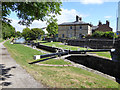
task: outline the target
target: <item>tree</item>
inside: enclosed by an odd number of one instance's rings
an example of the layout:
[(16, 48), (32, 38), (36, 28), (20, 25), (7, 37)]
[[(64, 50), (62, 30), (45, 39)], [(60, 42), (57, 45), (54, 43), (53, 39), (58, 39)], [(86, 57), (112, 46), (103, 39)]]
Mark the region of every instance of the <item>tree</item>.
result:
[(46, 33), (41, 29), (37, 28), (33, 28), (32, 30), (31, 28), (31, 38), (32, 40), (36, 40), (39, 36), (44, 35)]
[(30, 38), (30, 34), (31, 32), (29, 28), (27, 27), (28, 28), (24, 28), (22, 32), (22, 36), (27, 40), (28, 40), (32, 39)]
[(60, 6), (63, 4), (60, 2), (2, 2), (2, 20), (6, 22), (10, 22), (11, 21), (7, 18), (6, 18), (9, 14), (10, 16), (11, 11), (15, 11), (16, 12), (19, 19), (21, 19), (19, 22), (19, 24), (25, 25), (29, 26), (34, 20), (40, 20), (44, 21), (47, 20), (47, 17), (50, 17), (54, 14), (55, 15), (59, 14), (60, 16), (60, 10), (61, 12)]
[(5, 39), (13, 37), (15, 37), (15, 32), (16, 34), (15, 29), (12, 25), (11, 25), (8, 23), (2, 21), (2, 38)]
[(49, 24), (46, 29), (50, 35), (50, 36), (55, 37), (56, 34), (58, 34), (58, 28), (57, 19), (54, 19), (54, 17), (51, 17), (49, 22), (48, 20), (48, 22)]
[(16, 33), (16, 37), (21, 37), (22, 35), (20, 31), (17, 31)]

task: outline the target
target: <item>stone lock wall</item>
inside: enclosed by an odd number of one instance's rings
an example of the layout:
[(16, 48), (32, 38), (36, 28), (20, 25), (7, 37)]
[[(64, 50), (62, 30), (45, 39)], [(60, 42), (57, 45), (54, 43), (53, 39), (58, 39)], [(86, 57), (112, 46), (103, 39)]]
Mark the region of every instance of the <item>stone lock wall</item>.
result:
[(109, 49), (113, 48), (113, 40), (109, 40), (99, 39), (82, 39), (80, 40), (67, 40), (68, 45), (74, 46), (87, 47), (95, 49)]
[(113, 55), (113, 59), (115, 56), (116, 61), (120, 62), (120, 40), (118, 40), (115, 44), (114, 46), (115, 50), (114, 54)]

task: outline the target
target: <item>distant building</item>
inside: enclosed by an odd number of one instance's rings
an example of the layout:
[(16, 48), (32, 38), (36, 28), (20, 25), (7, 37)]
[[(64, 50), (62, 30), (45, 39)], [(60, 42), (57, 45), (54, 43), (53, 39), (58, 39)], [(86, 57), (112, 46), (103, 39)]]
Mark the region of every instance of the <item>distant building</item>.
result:
[(91, 32), (100, 31), (107, 32), (108, 31), (112, 31), (113, 29), (108, 25), (110, 24), (108, 20), (106, 20), (106, 24), (102, 24), (102, 22), (100, 20), (99, 23), (97, 26), (93, 26), (92, 29), (93, 31)]
[(76, 17), (76, 21), (72, 22), (68, 22), (64, 23), (58, 25), (58, 37), (61, 38), (69, 38), (73, 37), (80, 38), (84, 35), (91, 35), (92, 33), (92, 25), (89, 23), (87, 23), (83, 22), (81, 17), (77, 16)]
[(118, 11), (117, 24), (117, 32), (119, 36), (120, 34), (120, 0), (118, 3)]

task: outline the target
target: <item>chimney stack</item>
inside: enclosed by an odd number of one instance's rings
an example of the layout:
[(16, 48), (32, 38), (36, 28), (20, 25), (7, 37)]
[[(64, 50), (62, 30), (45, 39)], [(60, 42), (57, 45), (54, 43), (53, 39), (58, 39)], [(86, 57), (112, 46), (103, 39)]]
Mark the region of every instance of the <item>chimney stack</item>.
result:
[(78, 22), (82, 21), (82, 17), (79, 17), (77, 14), (76, 17), (76, 22)]
[(76, 16), (76, 22), (80, 21), (79, 20), (79, 16), (77, 14)]
[(100, 20), (98, 26), (102, 25), (102, 22)]
[(109, 26), (109, 22), (110, 21), (106, 20), (106, 25)]

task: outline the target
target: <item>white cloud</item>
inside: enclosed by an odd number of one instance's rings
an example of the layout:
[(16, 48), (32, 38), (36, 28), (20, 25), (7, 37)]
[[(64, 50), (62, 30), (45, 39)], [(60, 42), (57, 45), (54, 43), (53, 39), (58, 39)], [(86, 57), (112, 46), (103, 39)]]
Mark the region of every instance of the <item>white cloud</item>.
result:
[(105, 1), (101, 0), (81, 0), (80, 2), (83, 4), (101, 4)]
[(18, 25), (19, 20), (12, 19), (11, 25), (14, 27), (15, 27), (16, 31), (18, 31), (22, 32), (23, 28), (25, 28), (27, 27), (19, 24)]
[(83, 4), (101, 4), (105, 2), (118, 2), (120, 0), (70, 0), (72, 1), (76, 2), (74, 1), (79, 2), (81, 2)]
[(103, 18), (109, 19), (113, 16), (106, 16)]
[[(58, 24), (60, 24), (64, 22), (72, 22), (76, 20), (76, 15), (83, 17), (86, 17), (90, 15), (82, 14), (74, 9), (70, 9), (70, 10), (62, 8), (61, 15), (56, 16), (56, 17), (58, 20)], [(34, 20), (32, 24), (31, 24), (29, 28), (31, 29), (32, 28), (42, 28), (47, 26), (46, 23), (47, 22), (37, 21), (39, 20)], [(26, 26), (20, 25), (18, 24), (19, 20), (12, 19), (12, 21), (11, 25), (16, 28), (16, 31), (18, 31), (22, 32), (23, 29), (27, 27)]]
[(70, 22), (75, 21), (76, 17), (76, 15), (80, 16), (81, 17), (86, 17), (90, 15), (88, 15), (82, 14), (77, 11), (74, 9), (69, 10), (67, 9), (62, 8), (61, 15), (59, 15), (57, 16), (58, 22), (58, 24), (60, 24), (64, 22)]

